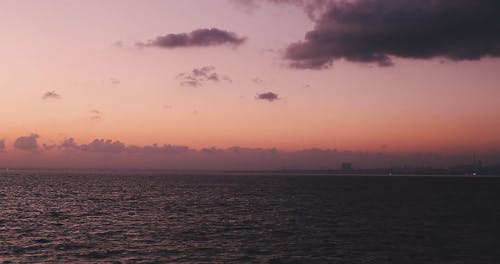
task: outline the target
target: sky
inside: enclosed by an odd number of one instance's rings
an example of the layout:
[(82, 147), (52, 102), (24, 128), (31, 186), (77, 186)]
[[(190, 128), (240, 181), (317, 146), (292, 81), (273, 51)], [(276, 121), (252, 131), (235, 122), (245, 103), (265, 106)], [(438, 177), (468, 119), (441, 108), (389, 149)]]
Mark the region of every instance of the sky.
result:
[(400, 0), (250, 0), (174, 1), (90, 0), (84, 1), (56, 0), (0, 0), (0, 166), (113, 167), (174, 168), (185, 169), (337, 168), (342, 161), (351, 161), (360, 167), (404, 165), (423, 166), (441, 166), (468, 162), (473, 153), (492, 163), (499, 162), (500, 142), (500, 4), (493, 0), (424, 0), (420, 1)]

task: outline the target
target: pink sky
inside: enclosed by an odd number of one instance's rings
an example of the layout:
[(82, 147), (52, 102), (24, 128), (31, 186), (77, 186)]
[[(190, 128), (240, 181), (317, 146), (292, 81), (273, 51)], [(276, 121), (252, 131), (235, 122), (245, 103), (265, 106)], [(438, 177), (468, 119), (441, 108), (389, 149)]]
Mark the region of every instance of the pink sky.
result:
[[(482, 59), (450, 60), (436, 56), (425, 59), (397, 56), (391, 56), (394, 67), (380, 67), (375, 63), (353, 61), (347, 57), (334, 60), (333, 66), (323, 69), (298, 69), (289, 67), (283, 57), (289, 44), (305, 40), (305, 34), (321, 22), (311, 20), (300, 6), (261, 2), (260, 7), (242, 5), (235, 1), (222, 0), (144, 1), (51, 1), (5, 0), (0, 2), (0, 134), (5, 146), (0, 154), (0, 166), (47, 165), (62, 166), (69, 161), (60, 157), (67, 149), (60, 148), (44, 149), (43, 145), (59, 145), (68, 138), (74, 138), (78, 144), (88, 144), (95, 139), (108, 139), (129, 145), (171, 144), (198, 149), (214, 147), (224, 149), (234, 146), (249, 148), (275, 148), (285, 152), (295, 152), (311, 148), (405, 155), (413, 153), (435, 153), (447, 155), (500, 152), (500, 60), (486, 56)], [(243, 43), (172, 48), (138, 47), (136, 43), (146, 43), (160, 36), (212, 28), (231, 32), (244, 39)], [(201, 78), (199, 86), (182, 85), (183, 79), (175, 76), (212, 65), (211, 73), (219, 74), (219, 82)], [(36, 132), (37, 149), (23, 150), (15, 147), (16, 139)], [(270, 92), (277, 94), (278, 100), (258, 100), (256, 95)], [(92, 152), (83, 154), (87, 162), (106, 159)], [(117, 164), (125, 164), (133, 158), (124, 155)], [(153, 165), (138, 161), (136, 167)], [(59, 96), (43, 96), (52, 91)], [(83, 165), (76, 161), (72, 161), (72, 166)], [(250, 162), (244, 166), (258, 166)], [(167, 167), (176, 167), (174, 162)]]

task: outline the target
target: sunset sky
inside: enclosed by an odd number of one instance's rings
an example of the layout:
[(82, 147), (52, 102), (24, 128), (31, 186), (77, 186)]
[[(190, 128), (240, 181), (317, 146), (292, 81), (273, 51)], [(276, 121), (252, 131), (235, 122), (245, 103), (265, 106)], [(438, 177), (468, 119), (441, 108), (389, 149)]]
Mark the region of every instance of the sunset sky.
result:
[[(424, 0), (420, 1), (372, 0), (337, 1), (319, 0), (184, 0), (180, 1), (92, 0), (80, 1), (58, 0), (0, 0), (0, 166), (123, 166), (181, 168), (190, 168), (190, 162), (200, 162), (192, 168), (224, 168), (225, 152), (236, 153), (235, 146), (253, 153), (251, 158), (238, 158), (242, 168), (293, 166), (294, 160), (284, 156), (312, 149), (327, 156), (298, 158), (305, 166), (329, 167), (330, 153), (383, 153), (388, 164), (391, 157), (428, 153), (443, 155), (491, 155), (500, 151), (500, 4), (493, 0), (467, 1)], [(192, 152), (190, 157), (144, 156), (150, 152), (143, 146), (150, 146), (153, 152)], [(264, 164), (268, 159), (260, 152), (281, 153), (282, 157), (272, 164)], [(218, 158), (201, 158), (203, 151), (212, 152)], [(377, 162), (373, 158), (366, 166)]]

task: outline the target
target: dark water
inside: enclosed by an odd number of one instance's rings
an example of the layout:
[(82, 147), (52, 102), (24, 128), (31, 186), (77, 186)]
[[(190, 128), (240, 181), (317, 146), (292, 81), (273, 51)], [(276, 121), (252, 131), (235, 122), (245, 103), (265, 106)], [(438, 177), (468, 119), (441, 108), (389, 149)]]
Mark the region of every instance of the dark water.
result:
[(104, 173), (91, 175), (79, 173), (28, 173), (0, 175), (0, 262), (106, 263), (500, 263), (500, 178), (418, 177), (362, 177), (234, 175), (168, 175), (120, 174)]

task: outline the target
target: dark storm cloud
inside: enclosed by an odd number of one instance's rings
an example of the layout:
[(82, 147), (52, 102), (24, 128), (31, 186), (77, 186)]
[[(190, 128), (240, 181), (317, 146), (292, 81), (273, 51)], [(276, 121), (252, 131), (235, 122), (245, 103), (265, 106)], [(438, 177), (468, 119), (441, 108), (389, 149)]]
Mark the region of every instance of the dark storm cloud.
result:
[(39, 147), (38, 146), (37, 140), (39, 136), (37, 134), (33, 133), (28, 136), (22, 136), (17, 138), (14, 143), (14, 147), (21, 150), (35, 150)]
[(334, 60), (341, 59), (354, 62), (369, 63), (375, 63), (381, 66), (389, 66), (393, 64), (391, 57), (418, 59), (444, 58), (455, 61), (470, 60), (478, 60), (484, 57), (500, 57), (500, 0), (418, 0), (358, 0), (356, 1), (331, 1), (320, 17), (315, 20), (316, 25), (312, 31), (307, 32), (304, 41), (291, 44), (285, 51), (285, 58), (290, 62), (290, 66), (298, 68), (320, 69), (329, 67)]
[(208, 29), (208, 28), (194, 30), (190, 33), (170, 34), (156, 37), (156, 38), (145, 43), (137, 43), (136, 45), (140, 47), (151, 47), (168, 48), (191, 47), (201, 47), (225, 45), (226, 44), (236, 46), (243, 44), (247, 39), (239, 36), (232, 32), (215, 28)]
[(54, 91), (48, 91), (43, 94), (42, 99), (59, 99), (62, 97)]
[(279, 98), (278, 94), (271, 92), (265, 92), (267, 93), (263, 93), (257, 94), (256, 99), (261, 100), (266, 100), (270, 102), (272, 102), (279, 99)]
[(233, 82), (228, 76), (217, 73), (214, 66), (206, 66), (199, 68), (195, 68), (190, 72), (186, 72), (178, 74), (175, 78), (180, 81), (181, 86), (187, 86), (196, 87), (203, 86), (207, 82), (219, 82), (223, 81), (228, 82)]

